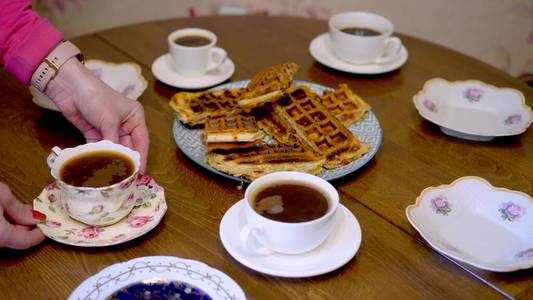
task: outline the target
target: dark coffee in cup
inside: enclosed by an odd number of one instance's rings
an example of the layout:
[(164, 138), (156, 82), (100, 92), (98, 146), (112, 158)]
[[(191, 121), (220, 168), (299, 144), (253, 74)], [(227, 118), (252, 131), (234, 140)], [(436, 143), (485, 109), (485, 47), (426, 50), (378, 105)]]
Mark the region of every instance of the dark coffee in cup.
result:
[(174, 39), (174, 43), (175, 43), (182, 46), (189, 47), (199, 47), (203, 46), (208, 45), (212, 42), (209, 38), (199, 35), (184, 35), (186, 36), (181, 36)]
[(135, 167), (133, 161), (127, 156), (119, 152), (102, 150), (80, 154), (69, 159), (62, 165), (59, 171), (60, 179), (67, 184), (80, 187), (99, 187), (108, 186), (120, 182), (129, 177), (134, 173)]
[(291, 182), (284, 181), (270, 184), (262, 189), (252, 198), (251, 203), (254, 210), (259, 214), (269, 219), (282, 222), (293, 223), (305, 222), (317, 219), (323, 216), (328, 212), (329, 206), (329, 202), (325, 195), (317, 189), (299, 182)]
[(341, 28), (340, 31), (352, 35), (365, 37), (378, 36), (384, 34), (379, 31), (375, 29), (363, 27), (344, 27), (346, 28)]

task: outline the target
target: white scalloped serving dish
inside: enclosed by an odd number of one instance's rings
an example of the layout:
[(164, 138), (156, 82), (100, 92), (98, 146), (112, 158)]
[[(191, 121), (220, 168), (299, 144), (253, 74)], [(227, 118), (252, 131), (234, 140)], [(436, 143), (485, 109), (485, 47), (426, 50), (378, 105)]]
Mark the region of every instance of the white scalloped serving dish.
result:
[(492, 186), (489, 182), (479, 177), (470, 176), (459, 178), (450, 184), (426, 188), (416, 200), (416, 203), (406, 208), (406, 216), (412, 225), (429, 244), (434, 249), (448, 256), (481, 269), (498, 272), (509, 272), (533, 267), (533, 199), (525, 193)]
[[(137, 100), (147, 87), (147, 82), (142, 75), (140, 66), (132, 62), (118, 63), (107, 62), (95, 59), (85, 61), (85, 66), (96, 76), (116, 91), (133, 100)], [(36, 89), (32, 86), (29, 87), (30, 91), (33, 97), (33, 102), (41, 107), (52, 110), (59, 111), (53, 102), (47, 96)]]
[(413, 97), (413, 102), (419, 113), (425, 119), (438, 125), (445, 134), (460, 138), (478, 141), (489, 141), (496, 137), (516, 135), (524, 132), (531, 125), (532, 115), (531, 108), (525, 104), (525, 97), (520, 91), (510, 88), (499, 88), (476, 80), (458, 81), (452, 82), (439, 78), (434, 78), (425, 83), (423, 89)]

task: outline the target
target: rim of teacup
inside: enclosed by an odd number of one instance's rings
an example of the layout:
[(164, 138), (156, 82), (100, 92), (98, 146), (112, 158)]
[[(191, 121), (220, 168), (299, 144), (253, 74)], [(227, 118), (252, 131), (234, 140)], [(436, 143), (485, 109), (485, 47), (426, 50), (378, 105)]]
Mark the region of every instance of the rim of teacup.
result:
[[(394, 31), (394, 26), (392, 22), (388, 19), (383, 16), (371, 12), (361, 11), (351, 11), (347, 12), (343, 12), (335, 15), (330, 18), (328, 22), (329, 28), (334, 31), (341, 34), (341, 35), (354, 38), (375, 39), (379, 38), (383, 38), (383, 36), (391, 36)], [(387, 28), (383, 33), (380, 29), (381, 34), (374, 36), (357, 36), (353, 35), (343, 32), (334, 24), (339, 18), (348, 16), (352, 14), (352, 17), (361, 16), (369, 16), (378, 19), (386, 24)]]
[[(53, 151), (51, 155), (56, 155), (56, 157), (52, 167), (50, 167), (50, 172), (55, 181), (62, 185), (67, 187), (72, 188), (79, 190), (85, 190), (96, 191), (105, 190), (117, 187), (126, 182), (130, 180), (135, 180), (139, 173), (140, 169), (140, 153), (136, 151), (124, 146), (120, 144), (114, 143), (108, 140), (101, 140), (101, 141), (79, 145), (75, 147), (60, 149), (59, 154)], [(123, 150), (118, 152), (122, 153), (127, 152), (127, 156), (133, 161), (135, 169), (133, 173), (128, 177), (117, 183), (110, 185), (99, 187), (84, 187), (72, 185), (67, 183), (62, 180), (58, 174), (54, 174), (54, 171), (59, 172), (60, 166), (56, 166), (56, 162), (60, 155), (67, 152), (73, 151), (77, 148), (93, 146), (100, 144), (108, 145)], [(64, 160), (65, 163), (69, 159), (76, 155), (75, 154)], [(118, 150), (114, 149), (100, 149), (103, 150)], [(86, 152), (94, 151), (98, 151), (97, 149), (88, 151)]]
[[(200, 49), (208, 48), (214, 46), (217, 42), (217, 38), (216, 34), (206, 29), (200, 28), (196, 28), (186, 28), (178, 29), (170, 33), (167, 38), (168, 43), (171, 47), (175, 47), (181, 49), (192, 51)], [(208, 44), (203, 46), (192, 47), (180, 45), (174, 42), (174, 41), (178, 36), (187, 35), (187, 33), (191, 34), (195, 33), (199, 35), (205, 34), (212, 42)]]
[[(275, 224), (282, 224), (285, 226), (294, 226), (292, 227), (305, 226), (311, 224), (320, 222), (325, 219), (330, 217), (337, 212), (340, 202), (339, 194), (333, 185), (327, 181), (317, 176), (307, 173), (292, 171), (284, 171), (280, 172), (275, 172), (264, 175), (254, 180), (247, 188), (245, 192), (244, 199), (245, 204), (251, 211), (254, 215), (258, 216), (261, 220)], [(318, 188), (328, 199), (328, 203), (333, 205), (328, 207), (328, 212), (319, 218), (303, 222), (297, 222), (293, 223), (274, 220), (265, 217), (256, 212), (250, 205), (250, 187), (254, 187), (265, 182), (272, 181), (272, 182), (284, 180), (299, 181), (310, 183), (313, 188)], [(318, 183), (319, 187), (314, 184)], [(304, 180), (301, 179), (303, 176)]]

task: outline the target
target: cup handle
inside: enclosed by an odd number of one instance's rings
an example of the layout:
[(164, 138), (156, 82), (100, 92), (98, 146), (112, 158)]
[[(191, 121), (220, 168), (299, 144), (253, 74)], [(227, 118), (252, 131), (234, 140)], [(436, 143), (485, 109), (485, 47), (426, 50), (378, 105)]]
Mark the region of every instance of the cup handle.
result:
[(397, 37), (391, 37), (386, 40), (386, 42), (385, 51), (383, 55), (374, 62), (377, 63), (387, 63), (393, 60), (400, 52), (402, 44), (400, 39)]
[(216, 69), (223, 64), (226, 58), (227, 58), (227, 54), (225, 50), (221, 48), (217, 47), (216, 47), (209, 49), (209, 61), (207, 69), (208, 72)]
[(253, 231), (258, 230), (255, 228), (253, 228), (248, 225), (245, 225), (241, 230), (240, 235), (240, 239), (243, 246), (246, 251), (252, 254), (261, 255), (268, 255), (273, 253), (272, 251), (268, 249), (261, 245), (253, 235)]
[(57, 158), (62, 150), (62, 149), (56, 146), (52, 148), (51, 152), (47, 158), (47, 165), (48, 165), (51, 170)]

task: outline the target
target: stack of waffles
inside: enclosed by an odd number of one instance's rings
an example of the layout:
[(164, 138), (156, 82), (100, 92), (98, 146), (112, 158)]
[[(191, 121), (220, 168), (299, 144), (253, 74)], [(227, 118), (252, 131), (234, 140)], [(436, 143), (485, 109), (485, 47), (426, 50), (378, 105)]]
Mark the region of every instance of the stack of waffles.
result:
[(360, 157), (369, 151), (370, 147), (356, 138), (347, 128), (365, 117), (365, 113), (370, 110), (370, 106), (354, 93), (346, 84), (342, 84), (334, 91), (326, 91), (320, 96), (306, 86), (290, 86), (298, 67), (294, 62), (270, 67), (255, 75), (245, 88), (200, 92), (196, 93), (180, 92), (172, 97), (170, 104), (180, 120), (190, 126), (204, 126), (203, 140), (206, 145), (206, 152), (207, 163), (217, 169), (232, 175), (253, 179), (265, 174), (278, 171), (298, 171), (318, 174), (323, 168), (332, 169), (345, 165)]

